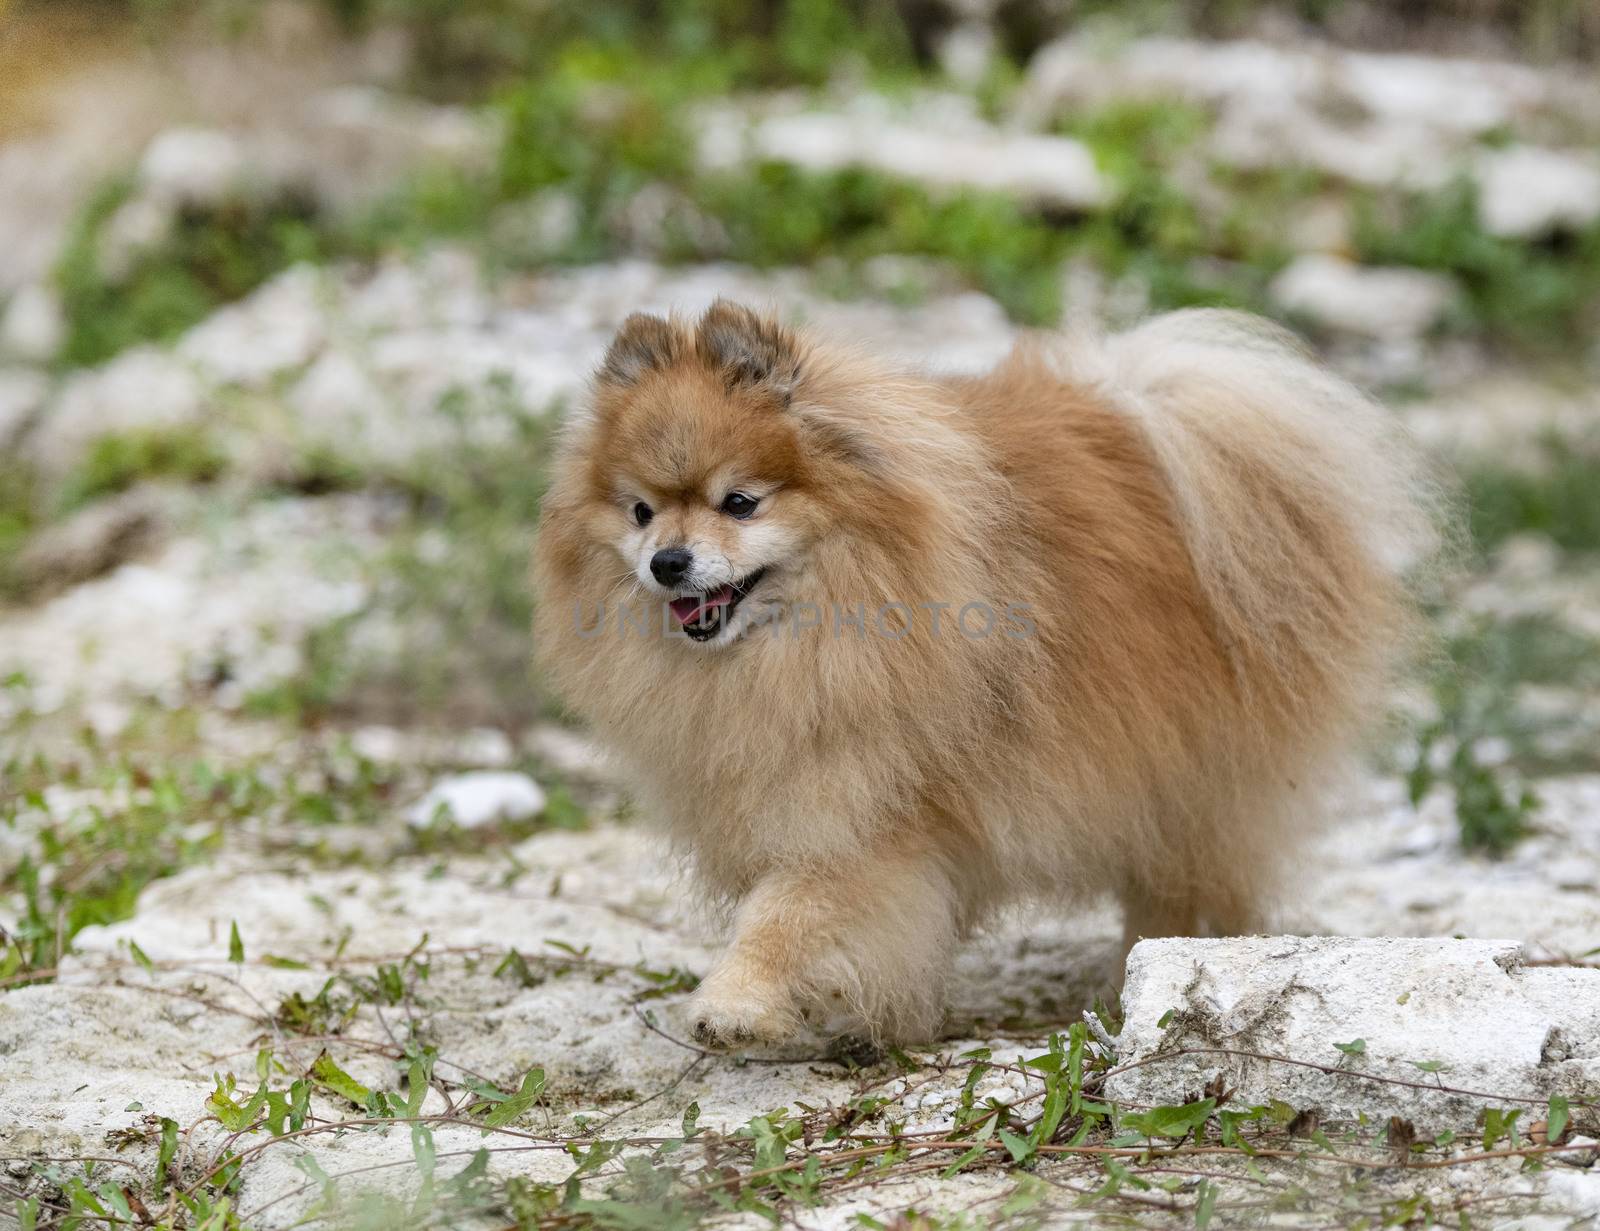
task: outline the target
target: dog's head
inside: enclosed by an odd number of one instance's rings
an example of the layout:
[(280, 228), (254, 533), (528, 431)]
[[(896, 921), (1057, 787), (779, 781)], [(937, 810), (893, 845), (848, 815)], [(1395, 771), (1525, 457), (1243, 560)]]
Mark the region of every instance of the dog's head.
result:
[(611, 544), (638, 591), (669, 608), (666, 624), (702, 646), (726, 645), (736, 640), (792, 586), (823, 521), (818, 495), (817, 455), (793, 406), (805, 374), (805, 350), (797, 336), (770, 319), (720, 300), (695, 324), (636, 313), (623, 324), (597, 374), (587, 460), (587, 523), (594, 536)]

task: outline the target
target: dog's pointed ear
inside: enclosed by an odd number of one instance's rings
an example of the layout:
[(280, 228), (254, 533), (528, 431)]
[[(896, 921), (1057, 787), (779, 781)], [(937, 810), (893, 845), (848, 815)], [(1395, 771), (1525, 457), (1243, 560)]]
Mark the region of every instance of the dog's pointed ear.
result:
[(648, 373), (668, 365), (680, 357), (683, 347), (681, 331), (664, 318), (643, 313), (634, 313), (626, 318), (608, 350), (597, 374), (599, 381), (622, 386), (632, 386)]
[(722, 373), (730, 386), (764, 386), (787, 405), (798, 381), (801, 363), (801, 348), (795, 335), (776, 321), (725, 299), (717, 299), (700, 320), (696, 341), (697, 350), (703, 359)]

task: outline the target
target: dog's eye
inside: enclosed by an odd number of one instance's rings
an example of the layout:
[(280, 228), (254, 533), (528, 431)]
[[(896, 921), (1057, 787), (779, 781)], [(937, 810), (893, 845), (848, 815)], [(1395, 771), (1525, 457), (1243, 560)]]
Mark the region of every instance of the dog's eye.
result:
[(732, 492), (722, 502), (722, 510), (735, 518), (744, 519), (752, 515), (759, 503), (758, 499), (739, 492)]
[(652, 508), (643, 502), (639, 502), (634, 505), (632, 513), (637, 525), (644, 528), (653, 518), (654, 514)]

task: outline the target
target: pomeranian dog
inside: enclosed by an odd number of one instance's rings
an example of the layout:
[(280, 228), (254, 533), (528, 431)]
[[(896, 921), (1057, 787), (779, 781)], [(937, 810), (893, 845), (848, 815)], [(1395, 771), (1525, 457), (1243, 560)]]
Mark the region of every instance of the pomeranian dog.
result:
[(1374, 402), (1312, 361), (1288, 333), (1244, 314), (1177, 312), (1108, 338), (1032, 337), (985, 376), (921, 375), (799, 333), (766, 316), (721, 300), (696, 321), (635, 314), (625, 322), (595, 376), (592, 399), (570, 422), (543, 507), (535, 565), (537, 654), (550, 682), (612, 752), (646, 813), (662, 821), (732, 925), (732, 942), (691, 999), (694, 1035), (711, 1047), (782, 1040), (811, 1025), (896, 1040), (929, 1039), (941, 1021), (944, 979), (962, 934), (1004, 903), (1070, 903), (1108, 892), (1121, 899), (1128, 945), (1141, 937), (1251, 931), (1291, 845), (1312, 830), (1319, 801), (1374, 721), (1418, 627), (1405, 573), (1438, 539), (1429, 486), (1399, 429)]

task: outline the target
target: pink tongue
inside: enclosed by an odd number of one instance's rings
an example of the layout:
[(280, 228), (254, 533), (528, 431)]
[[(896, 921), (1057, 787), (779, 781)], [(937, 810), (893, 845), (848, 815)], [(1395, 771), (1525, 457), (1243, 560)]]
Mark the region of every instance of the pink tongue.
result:
[(704, 614), (714, 608), (728, 604), (732, 599), (732, 586), (726, 586), (714, 594), (704, 599), (692, 596), (672, 600), (669, 605), (675, 617), (681, 625), (698, 622)]

